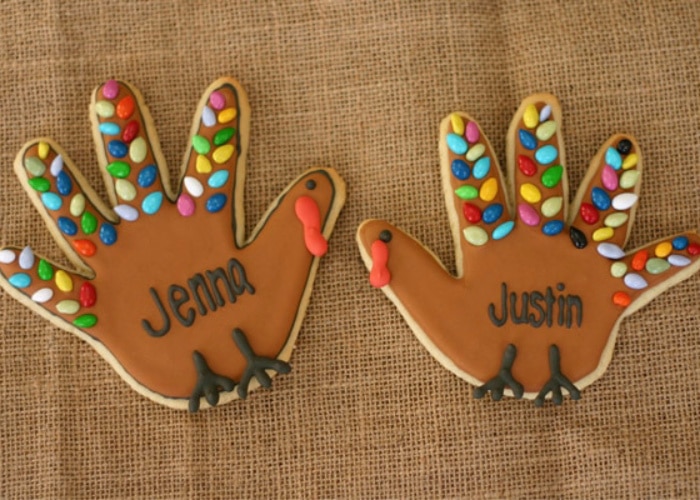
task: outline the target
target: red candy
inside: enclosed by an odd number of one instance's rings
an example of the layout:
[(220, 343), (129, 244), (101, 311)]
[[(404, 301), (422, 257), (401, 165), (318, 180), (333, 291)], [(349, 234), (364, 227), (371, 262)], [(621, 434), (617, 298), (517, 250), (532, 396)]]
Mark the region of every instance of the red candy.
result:
[(693, 242), (688, 246), (687, 250), (689, 254), (694, 256), (700, 254), (700, 244)]
[(131, 117), (133, 113), (135, 108), (135, 104), (134, 100), (132, 96), (128, 95), (120, 100), (117, 104), (116, 109), (116, 113), (118, 117), (125, 120)]
[(95, 255), (97, 249), (94, 243), (88, 240), (75, 240), (73, 243), (74, 248), (80, 255), (88, 257)]
[(137, 135), (140, 129), (139, 122), (135, 120), (131, 120), (125, 127), (122, 134), (122, 140), (127, 144), (131, 142)]
[(595, 224), (599, 219), (599, 214), (596, 208), (592, 204), (588, 203), (582, 203), (580, 210), (580, 214), (582, 219), (588, 224)]
[(473, 204), (469, 203), (464, 203), (463, 208), (463, 213), (466, 220), (471, 223), (477, 223), (481, 220), (482, 216), (481, 210)]
[(627, 307), (631, 302), (631, 297), (626, 293), (621, 291), (617, 291), (613, 296), (612, 300), (615, 305), (623, 307)]
[(88, 282), (84, 282), (81, 286), (79, 294), (79, 298), (80, 302), (83, 307), (92, 307), (96, 302), (96, 289), (92, 284)]
[(523, 174), (527, 176), (532, 176), (536, 174), (537, 169), (535, 164), (532, 159), (524, 155), (519, 155), (517, 160), (519, 169)]
[(644, 269), (649, 256), (647, 250), (641, 250), (634, 254), (631, 264), (632, 269), (637, 271), (641, 271)]

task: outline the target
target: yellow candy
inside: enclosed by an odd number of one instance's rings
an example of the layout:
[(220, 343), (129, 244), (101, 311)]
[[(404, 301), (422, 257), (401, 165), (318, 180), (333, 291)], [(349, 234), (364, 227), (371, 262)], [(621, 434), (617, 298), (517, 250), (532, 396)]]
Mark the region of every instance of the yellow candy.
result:
[(598, 242), (607, 240), (613, 237), (614, 233), (613, 229), (609, 227), (605, 227), (597, 229), (593, 232), (592, 237), (594, 241)]
[(658, 244), (655, 248), (655, 252), (656, 257), (663, 258), (667, 257), (672, 252), (673, 248), (671, 242), (663, 242)]
[(48, 155), (49, 149), (49, 145), (45, 142), (41, 141), (43, 142), (39, 142), (38, 147), (38, 156), (42, 159), (46, 159)]
[(485, 145), (482, 143), (478, 143), (469, 149), (466, 155), (466, 159), (473, 162), (479, 159), (483, 154), (485, 150)]
[(465, 126), (462, 118), (458, 115), (453, 113), (450, 117), (451, 124), (453, 132), (458, 135), (462, 136), (465, 131)]
[(230, 144), (219, 147), (213, 152), (212, 157), (217, 164), (222, 164), (229, 160), (233, 154), (234, 150), (234, 146), (231, 144)]
[(496, 196), (498, 192), (498, 185), (496, 179), (492, 177), (484, 182), (481, 187), (479, 195), (483, 201), (492, 201)]
[(635, 153), (630, 153), (625, 159), (622, 164), (622, 168), (625, 170), (635, 167), (637, 164), (639, 159), (637, 154)]
[(541, 199), (541, 194), (539, 189), (534, 185), (530, 183), (524, 183), (520, 189), (520, 193), (523, 199), (529, 203), (533, 204), (539, 202)]
[(210, 173), (212, 169), (211, 163), (207, 157), (203, 155), (198, 155), (196, 162), (196, 171), (199, 173)]
[(237, 112), (235, 108), (227, 108), (220, 112), (218, 116), (218, 122), (223, 124), (229, 122), (235, 118), (237, 114)]
[(69, 292), (73, 290), (73, 282), (70, 276), (66, 272), (62, 270), (58, 270), (55, 274), (55, 282), (59, 290), (65, 292)]
[(471, 226), (463, 229), (463, 234), (466, 240), (471, 244), (475, 246), (479, 246), (483, 245), (488, 242), (489, 237), (485, 230), (478, 226)]
[(535, 105), (530, 103), (524, 111), (523, 120), (524, 123), (527, 128), (532, 129), (538, 125), (539, 121), (539, 114)]

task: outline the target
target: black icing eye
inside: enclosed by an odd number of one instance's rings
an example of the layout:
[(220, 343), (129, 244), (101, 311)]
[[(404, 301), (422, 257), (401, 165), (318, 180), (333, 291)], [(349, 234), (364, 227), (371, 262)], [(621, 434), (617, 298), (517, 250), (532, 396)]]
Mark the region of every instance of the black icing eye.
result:
[(392, 233), (388, 230), (382, 230), (379, 235), (379, 239), (385, 243), (389, 243), (391, 241), (392, 237)]
[(312, 190), (316, 188), (316, 181), (312, 179), (311, 179), (306, 182), (305, 187), (310, 190)]

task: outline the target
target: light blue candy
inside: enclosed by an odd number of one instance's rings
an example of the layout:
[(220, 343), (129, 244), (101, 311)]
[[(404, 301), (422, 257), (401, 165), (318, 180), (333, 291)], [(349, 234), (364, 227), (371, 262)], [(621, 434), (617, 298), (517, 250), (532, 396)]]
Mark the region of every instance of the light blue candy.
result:
[(535, 158), (539, 164), (543, 165), (547, 165), (551, 163), (557, 159), (558, 155), (558, 151), (556, 147), (552, 145), (545, 145), (537, 150), (535, 154)]
[(618, 151), (613, 147), (609, 147), (606, 152), (605, 157), (605, 163), (611, 167), (616, 170), (620, 169), (622, 165), (622, 160), (620, 155)]
[(561, 233), (564, 228), (564, 224), (563, 221), (557, 220), (552, 220), (545, 223), (542, 227), (542, 231), (545, 235), (549, 236), (553, 236)]
[(17, 288), (25, 288), (31, 284), (31, 278), (28, 274), (24, 273), (16, 273), (10, 277), (8, 281), (12, 285)]
[(495, 203), (490, 205), (485, 208), (482, 214), (482, 220), (487, 224), (491, 224), (497, 221), (501, 216), (503, 212), (503, 205), (499, 203)]
[(155, 182), (157, 175), (157, 167), (154, 165), (148, 165), (141, 170), (138, 175), (137, 180), (138, 185), (143, 188), (147, 188), (151, 186)]
[(219, 193), (210, 197), (206, 202), (205, 207), (208, 212), (213, 213), (218, 212), (223, 209), (227, 201), (227, 197), (223, 194)]
[(593, 187), (591, 194), (591, 199), (594, 206), (599, 210), (606, 210), (610, 208), (611, 204), (611, 200), (609, 195), (604, 190), (599, 187)]
[(105, 222), (100, 226), (99, 235), (100, 239), (105, 245), (109, 246), (113, 244), (117, 241), (117, 234), (116, 230), (112, 224)]
[(220, 170), (215, 172), (209, 177), (208, 181), (208, 185), (212, 188), (219, 188), (223, 186), (227, 181), (229, 177), (229, 170)]
[(66, 196), (70, 194), (72, 190), (72, 182), (70, 178), (66, 172), (62, 170), (58, 173), (56, 181), (56, 186), (58, 191), (62, 196)]
[(482, 179), (488, 175), (491, 166), (491, 162), (489, 157), (483, 157), (476, 161), (473, 167), (473, 175), (475, 179)]
[(108, 150), (111, 156), (117, 158), (121, 158), (125, 157), (128, 153), (129, 149), (127, 145), (123, 142), (119, 140), (113, 140), (108, 143)]
[(519, 133), (519, 139), (521, 144), (525, 149), (530, 150), (534, 150), (537, 145), (537, 141), (534, 135), (527, 131), (520, 128)]
[(499, 240), (504, 238), (511, 233), (515, 225), (514, 221), (506, 221), (495, 228), (492, 234), (492, 239)]
[(156, 213), (160, 210), (163, 200), (163, 196), (162, 192), (157, 191), (149, 194), (143, 199), (142, 204), (142, 208), (143, 212), (149, 215), (152, 215)]
[(450, 132), (447, 136), (446, 141), (449, 149), (455, 154), (461, 155), (466, 153), (468, 149), (468, 145), (465, 139), (458, 135)]
[(55, 211), (60, 209), (62, 205), (62, 200), (60, 196), (54, 193), (50, 192), (42, 193), (41, 198), (42, 202), (46, 208), (50, 210)]
[(454, 159), (451, 164), (451, 169), (453, 176), (459, 180), (467, 180), (470, 175), (470, 170), (468, 165), (465, 161), (458, 159)]
[(118, 135), (120, 132), (120, 128), (117, 124), (110, 122), (104, 122), (99, 125), (99, 129), (102, 134), (109, 135)]
[(74, 221), (66, 217), (58, 217), (57, 224), (60, 230), (65, 234), (69, 236), (73, 236), (77, 234), (77, 226)]

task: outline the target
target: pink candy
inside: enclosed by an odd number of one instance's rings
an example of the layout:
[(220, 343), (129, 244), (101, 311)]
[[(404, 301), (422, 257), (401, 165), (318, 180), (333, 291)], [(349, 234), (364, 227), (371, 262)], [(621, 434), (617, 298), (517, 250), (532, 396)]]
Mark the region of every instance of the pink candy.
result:
[(469, 122), (466, 127), (466, 138), (469, 143), (474, 143), (478, 141), (480, 136), (479, 128), (475, 122)]
[(195, 208), (195, 204), (193, 199), (186, 193), (182, 193), (179, 197), (177, 201), (177, 208), (180, 214), (185, 217), (188, 217), (194, 214)]
[(608, 165), (605, 165), (602, 171), (602, 183), (605, 188), (610, 191), (615, 191), (618, 187), (618, 178), (617, 174), (613, 168)]
[(213, 109), (218, 110), (222, 110), (225, 106), (225, 98), (219, 91), (215, 91), (210, 94), (209, 101)]
[(112, 99), (116, 98), (119, 92), (119, 84), (113, 79), (106, 82), (102, 88), (102, 92), (103, 96), (107, 99)]
[(518, 207), (518, 213), (520, 218), (526, 225), (531, 226), (535, 226), (539, 224), (540, 218), (536, 210), (530, 205), (525, 203), (521, 203)]

